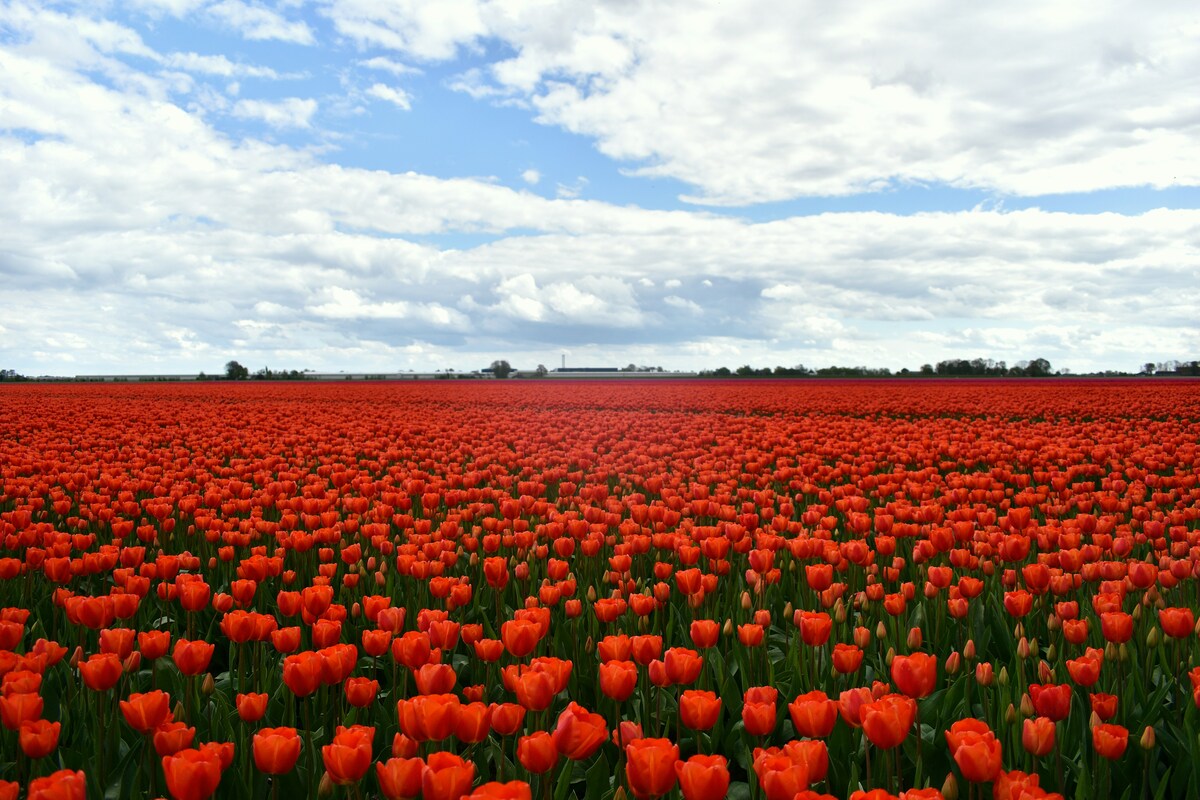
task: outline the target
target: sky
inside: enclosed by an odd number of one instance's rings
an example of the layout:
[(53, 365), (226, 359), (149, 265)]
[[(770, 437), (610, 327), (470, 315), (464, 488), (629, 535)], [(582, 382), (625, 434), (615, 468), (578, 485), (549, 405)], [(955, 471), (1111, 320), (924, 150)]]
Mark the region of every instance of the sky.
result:
[(31, 375), (220, 372), (229, 359), (257, 368), (333, 371), (474, 370), (502, 357), (518, 367), (653, 365), (671, 369), (851, 365), (913, 369), (948, 358), (1048, 359), (1055, 368), (1136, 370), (1147, 361), (1200, 359), (1200, 5), (1189, 2), (937, 2), (835, 3), (794, 0), (94, 0), (85, 2), (0, 2), (0, 366)]

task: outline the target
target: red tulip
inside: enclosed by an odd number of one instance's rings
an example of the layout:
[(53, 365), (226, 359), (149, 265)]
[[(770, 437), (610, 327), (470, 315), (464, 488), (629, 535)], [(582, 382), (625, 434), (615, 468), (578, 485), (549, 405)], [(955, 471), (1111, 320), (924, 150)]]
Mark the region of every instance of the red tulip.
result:
[(162, 767), (170, 794), (176, 800), (204, 800), (213, 794), (220, 782), (222, 774), (222, 766), (219, 754), (213, 750), (184, 749), (172, 755), (164, 756), (162, 760)]
[(632, 694), (636, 686), (638, 674), (636, 664), (630, 661), (609, 661), (601, 664), (599, 668), (599, 679), (601, 691), (607, 696), (619, 702), (627, 700)]
[(518, 780), (505, 783), (495, 781), (482, 784), (467, 796), (466, 800), (531, 800), (531, 789), (528, 783)]
[(376, 763), (376, 773), (381, 792), (386, 800), (407, 800), (420, 794), (425, 763), (421, 758), (396, 758)]
[(711, 729), (715, 724), (721, 709), (721, 701), (713, 692), (704, 690), (685, 690), (679, 698), (679, 708), (682, 724), (690, 730), (699, 731), (705, 731)]
[(627, 761), (626, 772), (631, 791), (640, 800), (658, 797), (665, 794), (673, 788), (677, 779), (675, 765), (679, 757), (679, 747), (667, 739), (654, 739), (642, 738), (628, 744), (625, 749)]
[[(66, 769), (56, 771), (48, 776), (37, 778), (30, 781), (27, 789), (26, 800), (85, 800), (86, 792), (86, 778), (84, 772)], [(13, 800), (17, 797), (14, 792)]]
[(130, 695), (127, 700), (120, 701), (119, 705), (126, 722), (137, 732), (144, 735), (150, 734), (168, 720), (171, 714), (169, 696), (161, 690), (146, 693), (135, 693)]
[(838, 713), (837, 704), (821, 691), (815, 690), (799, 696), (789, 704), (789, 712), (797, 733), (804, 737), (818, 739), (829, 736), (837, 719)]
[(1070, 712), (1071, 696), (1071, 689), (1069, 685), (1063, 684), (1031, 684), (1029, 688), (1029, 694), (1035, 709), (1038, 715), (1047, 717), (1056, 722), (1066, 719)]
[(560, 754), (571, 760), (582, 760), (591, 756), (609, 736), (607, 726), (602, 715), (589, 712), (573, 700), (559, 716), (553, 735), (553, 739)]
[(173, 659), (182, 674), (190, 676), (198, 675), (207, 669), (216, 647), (208, 642), (197, 640), (192, 641), (181, 639), (176, 642), (173, 652)]
[(429, 756), (422, 774), (422, 800), (458, 800), (469, 792), (475, 776), (475, 765), (452, 753), (446, 752), (436, 752)]
[(240, 693), (236, 695), (235, 702), (239, 717), (243, 722), (250, 723), (256, 722), (264, 716), (267, 708), (268, 697), (267, 693)]
[(79, 661), (80, 676), (86, 686), (95, 691), (106, 691), (115, 686), (123, 671), (123, 667), (120, 658), (115, 654), (94, 654), (85, 661)]
[(348, 728), (338, 725), (331, 744), (322, 747), (322, 758), (326, 771), (336, 785), (347, 785), (356, 783), (364, 776), (370, 765), (372, 758), (372, 745), (375, 732), (375, 728), (359, 725), (354, 725)]
[(22, 751), (28, 758), (35, 759), (44, 758), (57, 748), (62, 723), (39, 719), (22, 723), (19, 729), (18, 743)]
[(527, 771), (536, 774), (542, 774), (552, 769), (557, 763), (560, 754), (552, 736), (544, 731), (538, 731), (532, 734), (520, 737), (517, 748), (517, 754), (518, 760)]
[(1107, 759), (1114, 760), (1120, 758), (1125, 752), (1128, 742), (1128, 730), (1122, 726), (1111, 724), (1099, 724), (1092, 729), (1093, 745), (1097, 753)]
[(1047, 755), (1053, 750), (1055, 743), (1055, 726), (1053, 721), (1047, 717), (1040, 716), (1033, 718), (1024, 719), (1022, 731), (1022, 745), (1025, 750), (1035, 756), (1042, 757)]
[(1159, 623), (1165, 635), (1172, 638), (1183, 639), (1189, 637), (1194, 631), (1195, 622), (1193, 613), (1190, 608), (1177, 608), (1171, 607), (1158, 610)]
[(730, 778), (726, 757), (719, 755), (694, 755), (685, 761), (676, 761), (674, 766), (684, 800), (721, 800), (726, 797), (730, 782)]
[(1001, 770), (1001, 746), (994, 734), (985, 723), (975, 719), (965, 719), (954, 723), (945, 735), (953, 757), (962, 772), (964, 778), (972, 782), (990, 782)]
[(253, 759), (258, 770), (268, 775), (281, 775), (289, 773), (295, 767), (301, 748), (301, 740), (295, 728), (287, 727), (263, 728), (253, 736)]
[(936, 684), (937, 674), (937, 657), (923, 652), (905, 656), (896, 656), (891, 666), (891, 675), (893, 681), (901, 693), (915, 699), (923, 698), (931, 694)]
[(864, 704), (861, 709), (862, 728), (870, 741), (877, 747), (884, 749), (894, 748), (904, 741), (915, 720), (916, 702), (909, 697), (898, 694), (889, 694), (873, 702)]

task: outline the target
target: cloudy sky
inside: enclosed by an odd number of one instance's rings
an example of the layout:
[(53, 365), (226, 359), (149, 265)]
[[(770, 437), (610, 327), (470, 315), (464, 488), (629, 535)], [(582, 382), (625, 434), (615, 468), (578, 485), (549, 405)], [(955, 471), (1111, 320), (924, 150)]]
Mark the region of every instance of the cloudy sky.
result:
[(1200, 9), (1195, 2), (797, 2), (793, 0), (95, 0), (71, 2), (0, 1), (0, 366), (32, 374), (219, 371), (230, 358), (257, 367), (335, 370), (476, 369), (501, 356), (520, 366), (652, 364), (670, 368), (852, 364), (913, 368), (945, 358), (1049, 359), (1055, 367), (1136, 369), (1143, 361), (1200, 358)]

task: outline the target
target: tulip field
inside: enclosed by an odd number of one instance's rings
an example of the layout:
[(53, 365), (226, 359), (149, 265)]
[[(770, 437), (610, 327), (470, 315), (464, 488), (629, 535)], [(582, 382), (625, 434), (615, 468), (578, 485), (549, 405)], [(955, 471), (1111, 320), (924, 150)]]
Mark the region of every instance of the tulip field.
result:
[(0, 798), (419, 798), (770, 800), (922, 798), (1200, 798), (1200, 380), (1054, 381), (443, 381), (387, 383), (20, 384), (0, 387)]

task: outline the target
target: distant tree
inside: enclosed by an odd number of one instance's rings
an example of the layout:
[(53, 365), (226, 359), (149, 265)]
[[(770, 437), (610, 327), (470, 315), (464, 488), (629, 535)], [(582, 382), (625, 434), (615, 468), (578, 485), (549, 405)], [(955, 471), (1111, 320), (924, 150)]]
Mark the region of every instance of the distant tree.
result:
[(543, 364), (538, 364), (536, 368), (535, 372), (538, 377), (545, 377), (548, 373), (547, 367)]
[(1045, 377), (1053, 374), (1051, 363), (1047, 360), (1043, 358), (1037, 358), (1030, 362), (1027, 368), (1028, 377)]
[(1152, 362), (1146, 362), (1142, 367), (1141, 372), (1147, 375), (1151, 375), (1155, 374), (1156, 370), (1156, 365)]
[(226, 378), (230, 380), (244, 380), (248, 378), (250, 374), (248, 368), (242, 365), (237, 360), (232, 360), (225, 365), (225, 370)]
[(0, 381), (23, 381), (28, 379), (16, 371), (12, 369), (0, 369)]
[(513, 366), (506, 360), (499, 359), (492, 362), (490, 369), (496, 378), (501, 379), (508, 378), (513, 371)]

